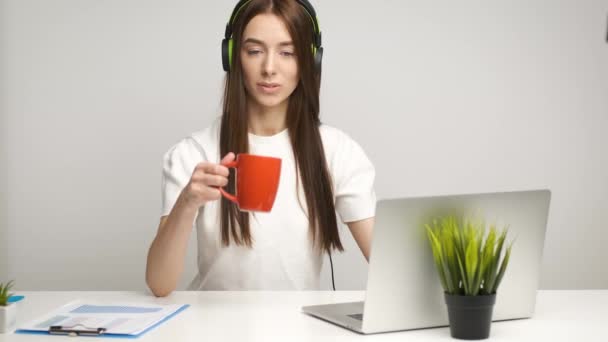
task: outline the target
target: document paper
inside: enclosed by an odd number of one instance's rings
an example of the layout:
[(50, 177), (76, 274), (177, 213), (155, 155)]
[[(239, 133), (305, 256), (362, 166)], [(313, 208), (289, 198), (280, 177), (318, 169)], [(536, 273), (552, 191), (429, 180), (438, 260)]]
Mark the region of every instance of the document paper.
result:
[(169, 305), (133, 303), (95, 303), (76, 301), (65, 305), (43, 316), (20, 327), (19, 330), (32, 331), (48, 331), (50, 326), (61, 326), (65, 328), (81, 330), (105, 328), (105, 334), (137, 335), (179, 310), (184, 305), (176, 304)]

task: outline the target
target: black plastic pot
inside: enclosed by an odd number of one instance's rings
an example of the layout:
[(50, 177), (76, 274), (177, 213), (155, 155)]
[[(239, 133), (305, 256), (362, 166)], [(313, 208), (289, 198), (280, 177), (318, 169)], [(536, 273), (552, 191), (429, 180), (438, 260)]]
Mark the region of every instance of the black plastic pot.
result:
[(488, 295), (471, 296), (455, 295), (444, 293), (446, 305), (447, 304), (451, 335), (453, 338), (471, 340), (485, 339), (489, 337), (493, 310), (496, 298), (496, 294)]

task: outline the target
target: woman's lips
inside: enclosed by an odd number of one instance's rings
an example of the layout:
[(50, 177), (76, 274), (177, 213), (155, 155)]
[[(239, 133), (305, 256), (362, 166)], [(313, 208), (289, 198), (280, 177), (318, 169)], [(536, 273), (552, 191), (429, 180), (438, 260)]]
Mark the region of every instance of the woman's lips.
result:
[(258, 89), (264, 93), (271, 94), (275, 93), (279, 90), (280, 86), (281, 85), (273, 85), (257, 84)]

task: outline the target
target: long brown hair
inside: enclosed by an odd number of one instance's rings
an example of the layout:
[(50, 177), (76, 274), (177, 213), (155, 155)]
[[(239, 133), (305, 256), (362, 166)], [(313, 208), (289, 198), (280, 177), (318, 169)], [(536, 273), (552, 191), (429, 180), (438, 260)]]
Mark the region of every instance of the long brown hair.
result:
[[(298, 66), (300, 79), (289, 99), (286, 122), (296, 164), (296, 191), (300, 191), (297, 179), (300, 174), (308, 209), (309, 228), (313, 241), (313, 246), (328, 251), (332, 249), (343, 250), (338, 231), (333, 195), (333, 190), (319, 129), (319, 99), (321, 72), (314, 69), (314, 60), (311, 48), (313, 41), (313, 25), (310, 17), (303, 7), (293, 0), (252, 0), (240, 12), (234, 23), (233, 30), (233, 38), (234, 44), (231, 70), (227, 75), (224, 93), (220, 137), (220, 153), (222, 157), (230, 152), (241, 153), (248, 153), (248, 120), (246, 96), (240, 59), (240, 44), (245, 27), (252, 18), (261, 13), (271, 13), (282, 19), (291, 35)], [(252, 246), (248, 212), (240, 212), (235, 204), (222, 197), (221, 204), (221, 229), (222, 245), (229, 246), (231, 239), (238, 245)], [(235, 181), (231, 174), (227, 188), (232, 193), (235, 188)]]

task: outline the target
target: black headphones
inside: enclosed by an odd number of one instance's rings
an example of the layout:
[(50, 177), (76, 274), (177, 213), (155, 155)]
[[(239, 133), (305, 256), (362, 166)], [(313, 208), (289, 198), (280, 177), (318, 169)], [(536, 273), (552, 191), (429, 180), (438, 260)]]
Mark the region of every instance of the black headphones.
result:
[[(226, 26), (225, 36), (222, 42), (221, 51), (222, 49), (222, 63), (224, 71), (229, 72), (232, 64), (233, 53), (232, 26), (239, 13), (251, 0), (240, 0), (235, 7)], [(315, 71), (320, 72), (323, 52), (321, 37), (321, 33), (316, 13), (312, 5), (306, 0), (296, 0), (306, 11), (310, 17), (313, 25), (313, 39), (312, 50), (314, 58), (314, 63)]]

